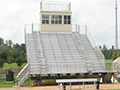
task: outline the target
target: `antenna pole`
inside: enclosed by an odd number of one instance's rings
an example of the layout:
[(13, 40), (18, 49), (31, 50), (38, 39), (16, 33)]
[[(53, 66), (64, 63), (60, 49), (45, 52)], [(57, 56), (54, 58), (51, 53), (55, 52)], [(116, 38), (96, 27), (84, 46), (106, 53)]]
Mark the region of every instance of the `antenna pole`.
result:
[(118, 10), (117, 0), (115, 0), (115, 48), (117, 51), (117, 57), (118, 55), (118, 26), (117, 17), (118, 19), (117, 14), (117, 8)]

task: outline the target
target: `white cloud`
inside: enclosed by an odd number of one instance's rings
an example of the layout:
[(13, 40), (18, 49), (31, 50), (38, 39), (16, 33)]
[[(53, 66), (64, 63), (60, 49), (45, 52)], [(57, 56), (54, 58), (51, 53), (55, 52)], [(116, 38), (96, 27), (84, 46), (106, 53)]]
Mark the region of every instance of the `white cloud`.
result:
[[(111, 47), (116, 42), (114, 41), (115, 35), (115, 0), (53, 0), (56, 1), (60, 1), (71, 2), (72, 5), (73, 23), (78, 23), (82, 25), (87, 25), (90, 31), (98, 44), (103, 45), (104, 43), (109, 47)], [(41, 0), (1, 0), (0, 3), (0, 37), (5, 38), (3, 39), (7, 40), (11, 39), (14, 43), (24, 43), (24, 25), (27, 24), (35, 23), (39, 23), (39, 19), (40, 3)], [(118, 10), (118, 22), (120, 23), (119, 14), (120, 16), (120, 10)], [(52, 0), (42, 0), (45, 1), (54, 1)], [(119, 35), (119, 40), (120, 38), (120, 33)], [(120, 4), (118, 5), (120, 8)], [(120, 47), (120, 43), (119, 41), (119, 45)], [(119, 0), (118, 3), (120, 3), (120, 2)], [(120, 26), (120, 24), (118, 25)], [(118, 28), (120, 28), (119, 26)]]

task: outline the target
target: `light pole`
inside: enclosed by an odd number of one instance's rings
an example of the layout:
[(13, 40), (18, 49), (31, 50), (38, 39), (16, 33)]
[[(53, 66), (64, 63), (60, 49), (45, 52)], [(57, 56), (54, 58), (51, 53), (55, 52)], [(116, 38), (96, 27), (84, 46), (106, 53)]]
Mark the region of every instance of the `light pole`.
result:
[(117, 0), (115, 0), (115, 48), (117, 51), (117, 57), (118, 55), (118, 27), (117, 14), (117, 8), (118, 10)]

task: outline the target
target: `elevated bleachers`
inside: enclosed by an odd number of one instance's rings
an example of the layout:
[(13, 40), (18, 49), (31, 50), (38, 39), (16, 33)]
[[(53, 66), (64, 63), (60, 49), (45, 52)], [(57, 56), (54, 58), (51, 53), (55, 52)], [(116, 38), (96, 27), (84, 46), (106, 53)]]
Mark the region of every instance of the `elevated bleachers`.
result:
[(100, 71), (104, 70), (101, 65), (102, 65), (100, 61), (95, 53), (94, 49), (88, 39), (86, 35), (80, 34), (77, 32), (63, 32), (65, 33), (59, 32), (52, 32), (54, 33), (48, 32), (42, 32), (36, 31), (34, 32), (26, 35), (27, 53), (28, 57), (28, 61), (30, 64), (30, 73), (33, 74), (40, 74), (59, 73), (84, 73), (90, 71), (95, 72), (93, 71), (102, 70)]
[[(28, 33), (26, 31), (25, 36), (25, 37), (27, 56), (27, 61), (28, 63), (26, 67), (18, 74), (18, 78), (20, 78), (19, 83), (18, 81), (19, 87), (26, 79), (26, 78), (31, 76), (32, 75), (51, 74), (56, 74), (75, 73), (86, 73), (90, 72), (94, 73), (105, 72), (105, 66), (104, 57), (100, 50), (92, 44), (91, 38), (89, 38), (88, 33), (81, 34), (78, 30), (71, 32), (43, 32), (32, 30), (32, 32)], [(29, 71), (27, 72), (23, 72), (27, 70)], [(24, 73), (24, 77), (23, 78), (23, 73)]]
[[(67, 73), (68, 74), (73, 74), (78, 75), (88, 73), (90, 72), (95, 73), (104, 72), (106, 69), (104, 57), (100, 49), (96, 47), (96, 46), (87, 28), (87, 26), (81, 26), (77, 24), (72, 24), (72, 20), (71, 3), (55, 2), (43, 2), (43, 0), (40, 4), (40, 24), (35, 24), (37, 23), (31, 24), (26, 24), (24, 28), (25, 30), (25, 40), (27, 56), (27, 63), (28, 63), (18, 75), (18, 81), (19, 87), (27, 78), (28, 77), (34, 80), (39, 79), (41, 79), (42, 75), (42, 74), (50, 76), (51, 75), (63, 75)], [(40, 80), (36, 80), (39, 82), (40, 84)]]

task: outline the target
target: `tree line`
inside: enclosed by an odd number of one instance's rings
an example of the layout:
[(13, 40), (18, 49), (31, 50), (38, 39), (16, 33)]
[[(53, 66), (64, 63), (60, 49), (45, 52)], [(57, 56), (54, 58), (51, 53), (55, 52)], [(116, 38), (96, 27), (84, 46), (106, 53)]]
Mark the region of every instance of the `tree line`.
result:
[(10, 40), (3, 41), (5, 40), (2, 38), (0, 38), (0, 68), (3, 68), (4, 67), (4, 63), (12, 64), (13, 63), (17, 63), (17, 64), (19, 67), (23, 65), (21, 64), (27, 62), (26, 59), (27, 61), (26, 55), (26, 51), (25, 44), (17, 44), (19, 43), (13, 44), (14, 43)]
[(105, 59), (110, 59), (114, 60), (118, 57), (120, 57), (120, 50), (118, 50), (118, 56), (117, 53), (117, 49), (116, 51), (113, 45), (111, 48), (108, 48), (104, 43), (103, 46), (99, 46), (99, 48), (100, 48), (102, 52), (105, 57)]

